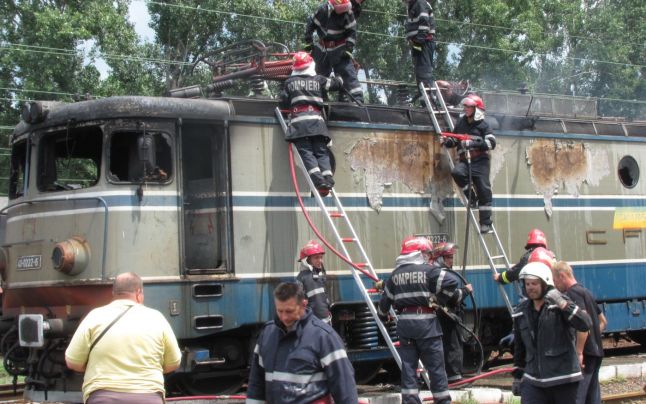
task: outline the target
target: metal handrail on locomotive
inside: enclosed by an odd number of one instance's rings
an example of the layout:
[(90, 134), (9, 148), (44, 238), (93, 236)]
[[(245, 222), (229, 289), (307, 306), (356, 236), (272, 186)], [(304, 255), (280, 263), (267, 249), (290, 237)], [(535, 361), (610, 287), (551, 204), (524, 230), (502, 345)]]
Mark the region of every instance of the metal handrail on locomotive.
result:
[[(26, 399), (72, 401), (80, 397), (81, 376), (64, 368), (63, 352), (79, 320), (91, 309), (111, 301), (111, 281), (119, 272), (136, 271), (145, 280), (146, 304), (162, 312), (171, 324), (185, 355), (180, 369), (168, 378), (173, 391), (192, 394), (234, 392), (245, 382), (251, 351), (262, 324), (274, 317), (272, 290), (278, 282), (296, 278), (298, 248), (314, 236), (298, 207), (289, 172), (288, 149), (273, 114), (277, 101), (263, 96), (229, 97), (221, 94), (233, 79), (250, 78), (259, 94), (265, 80), (281, 80), (289, 74), (284, 48), (272, 53), (254, 41), (246, 45), (257, 53), (245, 63), (224, 63), (226, 52), (210, 56), (215, 78), (210, 88), (175, 89), (169, 97), (114, 97), (71, 103), (33, 103), (11, 136), (11, 166), (9, 203), (0, 216), (6, 233), (1, 255), (3, 287), (2, 353), (8, 373), (26, 376)], [(646, 235), (646, 185), (639, 174), (646, 155), (646, 122), (600, 118), (595, 99), (480, 92), (487, 106), (487, 119), (499, 142), (491, 157), (496, 228), (511, 258), (517, 259), (523, 251), (525, 234), (534, 227), (544, 231), (556, 256), (572, 263), (579, 280), (596, 295), (609, 321), (606, 333), (628, 332), (635, 340), (646, 344)], [(457, 198), (446, 155), (423, 107), (404, 105), (365, 105), (330, 102), (325, 111), (334, 145), (336, 189), (380, 277), (391, 273), (401, 237), (410, 234), (427, 234), (438, 241), (463, 242), (467, 211)], [(343, 260), (326, 254), (333, 326), (344, 340), (360, 381), (370, 380), (381, 367), (392, 367), (391, 356)], [(497, 348), (497, 341), (511, 330), (511, 321), (481, 249), (469, 248), (465, 276), (474, 287), (480, 336), (486, 355)], [(316, 225), (325, 230), (325, 224), (309, 194), (303, 194)], [(520, 298), (510, 285), (505, 289), (514, 302)], [(465, 362), (480, 355), (467, 347)]]

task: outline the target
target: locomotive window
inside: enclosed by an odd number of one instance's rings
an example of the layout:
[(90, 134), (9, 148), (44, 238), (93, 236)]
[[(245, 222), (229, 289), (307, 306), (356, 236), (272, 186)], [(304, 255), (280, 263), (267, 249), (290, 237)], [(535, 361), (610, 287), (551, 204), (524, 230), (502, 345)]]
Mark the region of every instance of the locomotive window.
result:
[(43, 192), (51, 192), (86, 188), (94, 185), (98, 182), (101, 161), (102, 139), (102, 131), (97, 127), (74, 128), (70, 127), (60, 132), (44, 135), (39, 142), (38, 178), (37, 185), (39, 190)]
[(157, 132), (129, 131), (127, 132), (117, 132), (112, 134), (110, 144), (110, 156), (109, 179), (114, 182), (140, 183), (147, 182), (165, 183), (170, 180), (172, 173), (172, 156), (169, 135)]
[(632, 156), (626, 155), (620, 161), (618, 167), (618, 175), (621, 182), (626, 188), (634, 188), (637, 184), (639, 180), (639, 176), (640, 172), (638, 164)]
[(13, 145), (11, 153), (9, 186), (9, 198), (14, 199), (23, 196), (24, 189), (27, 157), (26, 153), (27, 151), (27, 141), (22, 141)]

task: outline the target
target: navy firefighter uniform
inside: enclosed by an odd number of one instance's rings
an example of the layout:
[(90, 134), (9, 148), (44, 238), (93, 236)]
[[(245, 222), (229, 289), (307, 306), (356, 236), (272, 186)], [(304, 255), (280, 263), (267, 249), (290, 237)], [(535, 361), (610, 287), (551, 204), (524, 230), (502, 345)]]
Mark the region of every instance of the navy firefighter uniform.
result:
[(432, 299), (442, 283), (439, 268), (432, 268), (426, 261), (421, 252), (407, 247), (405, 239), (402, 247), (402, 251), (396, 261), (396, 267), (387, 281), (378, 307), (380, 316), (386, 316), (392, 306), (398, 312), (397, 331), (400, 342), (399, 351), (402, 363), (401, 378), (402, 403), (407, 404), (420, 404), (417, 376), (418, 361), (421, 360), (429, 374), (434, 402), (439, 404), (450, 403), (450, 396), (444, 364), (444, 356), (442, 344), (442, 331), (436, 313), (429, 305), (429, 299)]
[(405, 22), (406, 37), (411, 48), (411, 54), (417, 83), (424, 82), (427, 87), (430, 87), (433, 81), (433, 68), (435, 45), (434, 34), (435, 36), (435, 23), (431, 6), (426, 0), (408, 0), (407, 14), (407, 18)]
[[(312, 55), (316, 63), (316, 69), (317, 73), (326, 77), (334, 71), (336, 77), (341, 77), (346, 91), (359, 101), (363, 102), (363, 91), (357, 77), (357, 71), (354, 65), (352, 55), (357, 39), (357, 25), (350, 0), (329, 0), (320, 5), (314, 15), (307, 20), (305, 36), (306, 49), (312, 49)], [(313, 41), (313, 32), (317, 32), (318, 42)]]
[(300, 252), (299, 260), (300, 264), (300, 271), (297, 276), (297, 280), (302, 286), (308, 300), (308, 306), (318, 318), (330, 324), (332, 318), (330, 310), (330, 303), (326, 289), (326, 272), (324, 267), (322, 258), (325, 252), (321, 244), (314, 240), (309, 240), (303, 247)]
[(307, 308), (305, 314), (296, 324), (293, 330), (287, 331), (278, 318), (267, 323), (259, 336), (253, 354), (246, 402), (250, 404), (263, 403), (297, 404), (317, 402), (331, 403), (327, 399), (331, 395), (335, 403), (358, 403), (358, 397), (354, 377), (354, 370), (348, 358), (342, 340), (331, 327), (319, 319)]
[(444, 143), (445, 147), (456, 147), (460, 158), (453, 168), (451, 174), (457, 185), (461, 187), (467, 196), (469, 191), (469, 164), (466, 154), (467, 150), (470, 155), (471, 180), (476, 192), (478, 203), (480, 230), (482, 234), (492, 232), (492, 205), (493, 197), (490, 180), (490, 158), (489, 151), (496, 148), (496, 139), (489, 126), (484, 119), (484, 104), (481, 98), (475, 95), (469, 95), (461, 101), (464, 108), (464, 113), (460, 118), (454, 129), (454, 133), (470, 135), (472, 140), (459, 141), (453, 138), (442, 138)]
[(337, 78), (330, 79), (316, 74), (315, 65), (310, 55), (305, 52), (298, 52), (294, 57), (293, 70), (291, 75), (286, 81), (280, 96), (280, 102), (281, 108), (290, 110), (289, 126), (285, 136), (286, 140), (294, 143), (315, 186), (322, 195), (326, 195), (334, 184), (328, 146), (330, 139), (327, 127), (321, 111), (324, 105), (323, 94), (330, 90), (339, 90), (341, 86), (341, 80)]

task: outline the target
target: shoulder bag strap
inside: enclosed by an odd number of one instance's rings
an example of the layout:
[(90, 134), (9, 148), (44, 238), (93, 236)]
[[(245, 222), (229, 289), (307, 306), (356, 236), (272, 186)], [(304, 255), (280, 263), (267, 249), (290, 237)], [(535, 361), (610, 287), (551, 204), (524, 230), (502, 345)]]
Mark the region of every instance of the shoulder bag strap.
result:
[(126, 312), (130, 310), (135, 305), (130, 305), (113, 320), (100, 334), (93, 342), (90, 347), (88, 352), (88, 356), (94, 347), (101, 339), (106, 333), (122, 316), (126, 314)]

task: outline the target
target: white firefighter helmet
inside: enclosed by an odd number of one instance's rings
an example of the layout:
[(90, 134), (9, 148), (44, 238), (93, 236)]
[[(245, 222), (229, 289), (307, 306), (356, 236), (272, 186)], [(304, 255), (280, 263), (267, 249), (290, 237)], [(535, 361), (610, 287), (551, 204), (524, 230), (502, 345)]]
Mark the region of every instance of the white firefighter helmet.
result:
[(521, 271), (519, 275), (519, 279), (539, 279), (545, 282), (549, 286), (555, 287), (553, 280), (552, 271), (548, 266), (541, 262), (531, 262), (524, 266)]

